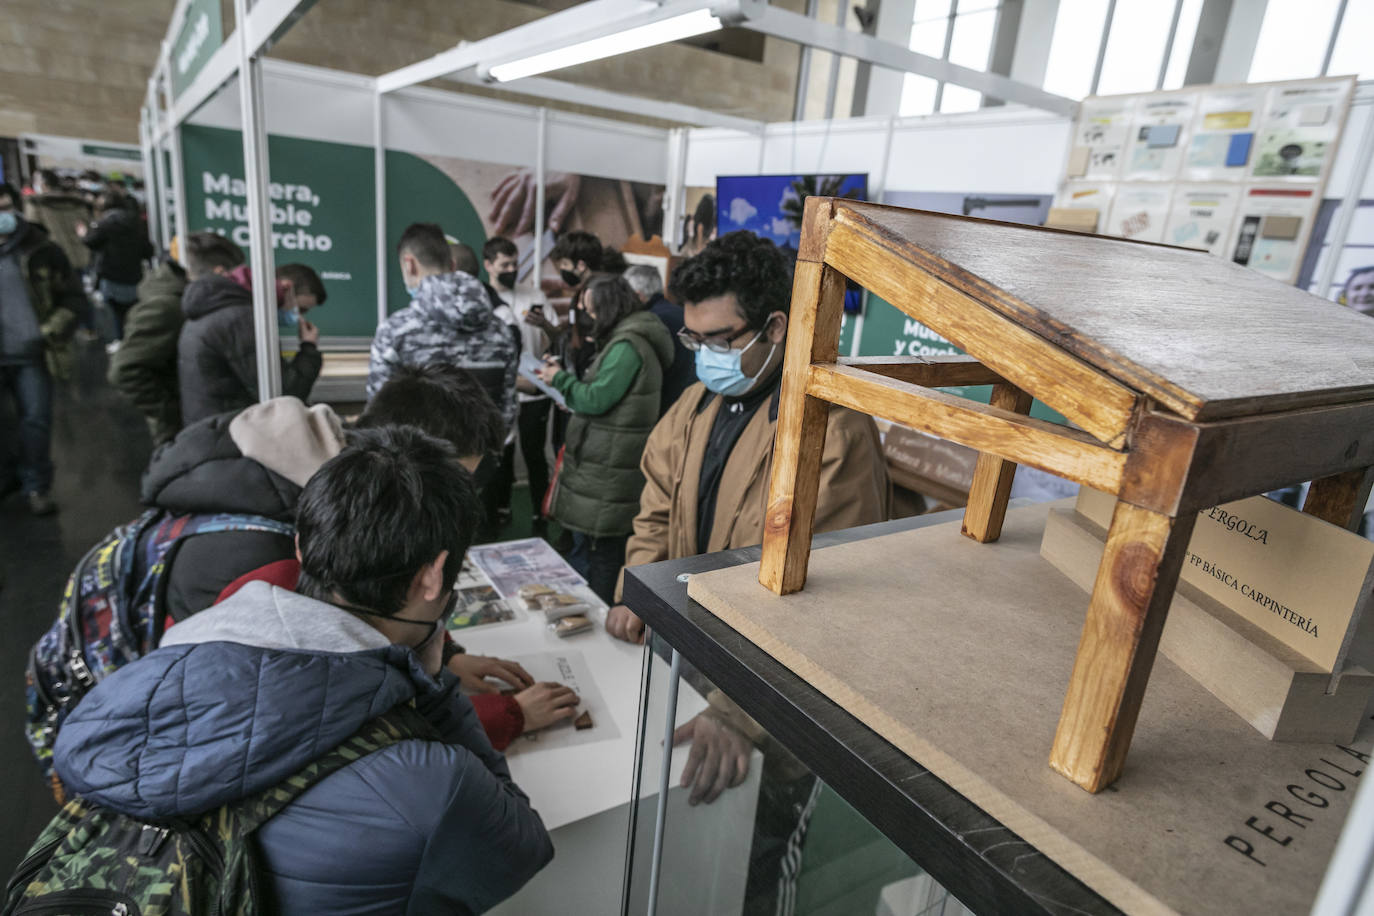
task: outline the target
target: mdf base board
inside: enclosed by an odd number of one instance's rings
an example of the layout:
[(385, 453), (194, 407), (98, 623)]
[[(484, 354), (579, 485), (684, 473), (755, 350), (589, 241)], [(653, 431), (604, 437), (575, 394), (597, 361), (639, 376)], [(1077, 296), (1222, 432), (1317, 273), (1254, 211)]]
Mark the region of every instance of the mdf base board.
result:
[(1310, 909), (1374, 741), (1374, 723), (1366, 722), (1350, 752), (1331, 744), (1279, 744), (1268, 741), (1169, 660), (1157, 657), (1124, 774), (1109, 790), (1093, 796), (1051, 770), (1047, 762), (1089, 599), (1081, 590), (1038, 555), (1048, 509), (1042, 505), (1009, 511), (999, 543), (979, 544), (959, 535), (959, 522), (817, 550), (811, 556), (806, 590), (781, 598), (757, 583), (758, 563), (691, 577), (689, 595), (1115, 905), (1131, 913), (1299, 913)]
[[(1334, 678), (1310, 660), (1185, 583), (1179, 583), (1161, 639), (1159, 650), (1267, 738), (1278, 741), (1321, 742), (1347, 742), (1353, 739), (1374, 696), (1374, 675), (1357, 668)], [(1098, 524), (1075, 511), (1070, 500), (1050, 510), (1040, 551), (1043, 558), (1082, 588), (1085, 600), (1092, 588), (1104, 549), (1106, 533)]]

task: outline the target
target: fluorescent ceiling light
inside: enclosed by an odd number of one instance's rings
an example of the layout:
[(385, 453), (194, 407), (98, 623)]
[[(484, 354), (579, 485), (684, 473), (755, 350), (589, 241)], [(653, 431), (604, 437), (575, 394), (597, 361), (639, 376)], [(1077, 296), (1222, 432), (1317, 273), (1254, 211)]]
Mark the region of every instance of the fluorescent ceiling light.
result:
[(492, 66), (488, 74), (495, 80), (504, 82), (626, 53), (710, 32), (721, 28), (721, 20), (708, 9), (699, 9), (692, 12), (634, 27), (608, 35), (540, 53), (524, 58)]

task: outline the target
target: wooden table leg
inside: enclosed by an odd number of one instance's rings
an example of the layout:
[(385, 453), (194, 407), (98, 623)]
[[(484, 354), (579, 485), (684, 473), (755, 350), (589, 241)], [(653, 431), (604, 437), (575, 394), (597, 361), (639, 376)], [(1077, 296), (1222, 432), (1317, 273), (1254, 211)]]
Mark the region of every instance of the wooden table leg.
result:
[(835, 363), (838, 357), (838, 340), (843, 313), (844, 277), (820, 262), (797, 260), (773, 455), (769, 496), (763, 538), (759, 582), (779, 595), (800, 591), (805, 584), (830, 404), (805, 394), (811, 363)]
[(1050, 759), (1051, 767), (1090, 792), (1097, 792), (1111, 784), (1121, 773), (1160, 638), (1197, 515), (1189, 512), (1177, 520), (1118, 500), (1096, 580)]
[(1358, 528), (1374, 481), (1374, 467), (1353, 470), (1312, 481), (1302, 511), (1335, 525), (1354, 531)]
[[(990, 452), (981, 452), (977, 460), (961, 530), (964, 535), (982, 543), (996, 541), (1000, 536), (1017, 465)], [(1029, 413), (1033, 397), (1007, 381), (993, 386), (990, 402), (992, 406), (1024, 415)]]

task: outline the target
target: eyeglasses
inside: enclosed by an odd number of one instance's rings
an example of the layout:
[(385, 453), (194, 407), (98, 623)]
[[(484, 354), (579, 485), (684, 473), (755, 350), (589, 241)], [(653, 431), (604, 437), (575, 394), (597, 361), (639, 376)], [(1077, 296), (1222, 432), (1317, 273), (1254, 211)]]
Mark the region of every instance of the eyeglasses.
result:
[(690, 351), (696, 352), (703, 348), (715, 353), (728, 353), (732, 348), (732, 344), (742, 336), (754, 330), (747, 326), (732, 333), (707, 337), (703, 337), (684, 327), (677, 332), (677, 337), (684, 347)]

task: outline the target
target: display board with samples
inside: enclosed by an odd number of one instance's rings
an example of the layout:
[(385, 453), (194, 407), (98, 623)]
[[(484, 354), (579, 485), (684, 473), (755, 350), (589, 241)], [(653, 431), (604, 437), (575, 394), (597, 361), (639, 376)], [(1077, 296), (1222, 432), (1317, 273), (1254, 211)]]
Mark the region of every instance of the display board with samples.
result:
[(1146, 94), (1087, 98), (1079, 109), (1062, 184), (1046, 225), (1131, 239), (1203, 249), (1285, 282), (1295, 282), (1355, 90), (1353, 76), (1241, 86), (1213, 86)]

